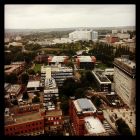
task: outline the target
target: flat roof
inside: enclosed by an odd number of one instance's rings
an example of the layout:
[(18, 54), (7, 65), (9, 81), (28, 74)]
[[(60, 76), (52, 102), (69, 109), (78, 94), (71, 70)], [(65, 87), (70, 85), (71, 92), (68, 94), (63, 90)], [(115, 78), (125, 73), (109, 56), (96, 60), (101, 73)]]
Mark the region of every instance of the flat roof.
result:
[(16, 65), (13, 64), (9, 65), (5, 65), (4, 67), (6, 74), (8, 72), (12, 72), (16, 69), (20, 67), (20, 65)]
[(115, 60), (119, 61), (119, 62), (124, 64), (130, 67), (131, 68), (132, 68), (136, 67), (136, 63), (130, 60), (128, 60), (121, 58), (115, 58)]
[(92, 101), (86, 98), (80, 98), (82, 99), (78, 99), (74, 101), (73, 101), (75, 106), (77, 110), (77, 112), (81, 112), (85, 113), (90, 111), (91, 112), (96, 112), (96, 108), (92, 102), (90, 102)]
[(88, 132), (88, 133), (92, 134), (96, 134), (105, 133), (106, 131), (103, 125), (99, 119), (97, 118), (95, 118), (92, 116), (88, 117), (85, 117), (84, 119), (85, 123), (85, 127)]
[(77, 59), (79, 59), (80, 62), (93, 62), (91, 56), (78, 56)]
[(60, 110), (50, 110), (52, 111), (47, 111), (46, 114), (46, 116), (61, 116), (62, 115), (62, 111)]
[(14, 93), (18, 92), (21, 87), (21, 85), (15, 84), (14, 85), (10, 85), (6, 92), (13, 93), (11, 92), (16, 92)]
[[(11, 123), (11, 125), (16, 124), (24, 123), (34, 121), (41, 119), (43, 119), (43, 118), (39, 112), (35, 112), (34, 114), (33, 112), (30, 114), (26, 114), (19, 116), (13, 116), (14, 121), (15, 122)], [(8, 119), (5, 119), (5, 124), (9, 125), (7, 123)], [(8, 116), (10, 117), (12, 116)], [(11, 118), (11, 119), (12, 119), (13, 118)]]
[(101, 71), (92, 71), (93, 74), (98, 81), (99, 83), (104, 84), (111, 84), (111, 82), (105, 75), (104, 76), (102, 71)]
[(40, 81), (29, 81), (27, 85), (27, 88), (40, 87)]
[(64, 62), (64, 60), (69, 56), (53, 56), (51, 60), (51, 62)]

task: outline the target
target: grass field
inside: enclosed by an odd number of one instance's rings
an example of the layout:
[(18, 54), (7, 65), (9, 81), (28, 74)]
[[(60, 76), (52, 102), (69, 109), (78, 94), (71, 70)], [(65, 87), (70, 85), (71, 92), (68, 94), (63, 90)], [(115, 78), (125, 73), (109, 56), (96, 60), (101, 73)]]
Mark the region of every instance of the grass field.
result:
[(35, 72), (41, 71), (41, 64), (35, 64), (34, 69)]

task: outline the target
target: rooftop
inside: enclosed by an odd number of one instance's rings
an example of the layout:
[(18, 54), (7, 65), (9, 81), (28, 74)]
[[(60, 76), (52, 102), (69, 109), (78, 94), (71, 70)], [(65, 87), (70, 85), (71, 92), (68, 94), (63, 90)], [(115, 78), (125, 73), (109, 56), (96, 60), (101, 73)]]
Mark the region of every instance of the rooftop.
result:
[(79, 56), (76, 58), (78, 58), (80, 62), (93, 62), (91, 56)]
[(84, 118), (85, 122), (85, 125), (86, 129), (88, 132), (88, 133), (92, 134), (96, 134), (105, 133), (106, 131), (103, 125), (99, 119), (98, 118), (90, 117), (86, 117)]
[(96, 108), (92, 102), (90, 102), (92, 101), (86, 98), (80, 98), (82, 99), (78, 99), (74, 101), (75, 106), (77, 110), (77, 112), (81, 112), (85, 113), (90, 111), (91, 112), (96, 112)]
[(60, 110), (50, 110), (52, 111), (47, 111), (46, 114), (46, 116), (61, 116), (62, 115), (62, 111)]
[(28, 88), (40, 87), (40, 81), (29, 81), (27, 85), (27, 89)]
[[(25, 114), (21, 116), (15, 116), (13, 117), (13, 124), (27, 123), (26, 122), (35, 121), (35, 120), (43, 119), (43, 117), (40, 114), (39, 112), (36, 112), (37, 113)], [(5, 124), (7, 124), (8, 125), (8, 119), (5, 119)], [(12, 118), (9, 118), (12, 119)], [(10, 117), (11, 117), (11, 116)]]
[(21, 89), (21, 85), (13, 84), (15, 85), (11, 85), (7, 90), (7, 92), (12, 93), (14, 93), (12, 92), (16, 93)]
[(98, 71), (97, 69), (96, 71), (92, 71), (93, 74), (100, 83), (112, 84), (111, 83), (111, 82), (104, 74), (103, 76), (103, 71), (98, 70), (100, 71)]
[(13, 64), (9, 65), (5, 65), (4, 68), (6, 73), (16, 71), (14, 70), (20, 67), (20, 65), (16, 65)]
[(64, 62), (64, 60), (69, 56), (53, 56), (51, 60), (51, 62)]

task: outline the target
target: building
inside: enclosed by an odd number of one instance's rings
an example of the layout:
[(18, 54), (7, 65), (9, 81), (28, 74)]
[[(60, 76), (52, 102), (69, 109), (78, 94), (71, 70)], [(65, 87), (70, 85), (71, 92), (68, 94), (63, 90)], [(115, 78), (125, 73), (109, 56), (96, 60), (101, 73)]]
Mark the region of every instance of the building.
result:
[(42, 91), (42, 89), (43, 89), (41, 84), (40, 81), (29, 81), (27, 85), (27, 92), (35, 92)]
[(9, 65), (6, 65), (5, 64), (4, 69), (6, 75), (9, 75), (14, 73), (15, 74), (19, 74), (24, 71), (26, 63), (23, 61), (18, 61), (20, 62), (16, 61), (18, 62), (13, 62)]
[(104, 75), (109, 76), (113, 76), (114, 74), (114, 68), (106, 68), (104, 72)]
[(68, 60), (68, 56), (49, 56), (48, 61), (48, 63), (49, 65), (58, 63), (61, 64), (66, 64)]
[(18, 84), (12, 84), (14, 85), (6, 83), (5, 88), (5, 92), (6, 96), (7, 94), (12, 97), (16, 97), (20, 94), (22, 90), (22, 86)]
[(87, 41), (91, 40), (96, 41), (98, 40), (98, 32), (90, 30), (91, 31), (83, 30), (78, 30), (80, 31), (75, 31), (69, 34), (69, 38), (74, 41), (83, 40)]
[(79, 69), (94, 69), (94, 66), (96, 62), (96, 58), (93, 56), (77, 56), (76, 60), (77, 66)]
[[(75, 133), (75, 135), (80, 136), (89, 135), (97, 133), (103, 133), (105, 132), (102, 125), (101, 124), (101, 121), (102, 123), (104, 119), (103, 114), (98, 115), (97, 110), (93, 103), (89, 99), (85, 98), (81, 98), (81, 99), (74, 100), (74, 98), (71, 98), (69, 102), (69, 113), (71, 120), (72, 126), (73, 124), (73, 129)], [(98, 124), (96, 123), (100, 124), (99, 126), (96, 126), (98, 128), (95, 128), (95, 125), (96, 124)], [(99, 128), (98, 127), (100, 127), (100, 130), (98, 131)], [(94, 125), (93, 122), (95, 123), (95, 124)]]
[(105, 131), (107, 130), (105, 129), (103, 124), (101, 122), (97, 117), (89, 116), (91, 117), (86, 117), (84, 118), (85, 124), (85, 126), (86, 134), (84, 135), (89, 136), (106, 136), (109, 134)]
[(118, 32), (118, 30), (112, 30), (112, 34), (117, 34)]
[(45, 81), (44, 96), (44, 101), (43, 105), (44, 103), (44, 108), (46, 108), (48, 110), (54, 110), (55, 109), (55, 105), (53, 101), (53, 98), (55, 98), (57, 102), (58, 98), (59, 100), (58, 87), (57, 86), (54, 78), (49, 78), (51, 79), (46, 79)]
[(130, 34), (126, 33), (118, 33), (117, 35), (120, 40), (125, 39), (130, 39)]
[(117, 35), (115, 34), (111, 34), (113, 35), (106, 35), (106, 39), (107, 43), (114, 43), (119, 41), (119, 39)]
[(105, 91), (106, 92), (111, 91), (111, 82), (104, 74), (103, 76), (103, 71), (101, 70), (94, 70), (96, 71), (92, 71), (92, 73), (96, 82), (99, 89), (99, 91)]
[(44, 66), (41, 67), (41, 80), (44, 87), (45, 78), (50, 79), (51, 77), (54, 78), (58, 87), (62, 86), (63, 83), (66, 78), (72, 78), (73, 76), (73, 69), (69, 67), (61, 66), (61, 64), (58, 65)]
[(16, 115), (12, 113), (10, 113), (9, 109), (6, 109), (5, 112), (5, 119), (3, 120), (5, 120), (4, 124), (5, 122), (4, 131), (6, 136), (32, 136), (42, 134), (44, 134), (44, 120), (43, 116), (41, 116), (40, 112), (33, 112), (22, 115)]
[(35, 57), (35, 61), (40, 62), (38, 63), (48, 62), (48, 57), (50, 56), (43, 54), (41, 54)]
[(114, 84), (115, 91), (130, 108), (131, 108), (135, 107), (136, 99), (136, 63), (127, 59), (127, 58), (122, 57), (120, 58), (115, 58), (114, 61), (114, 80), (115, 86)]
[(62, 131), (63, 121), (62, 110), (53, 110), (49, 111), (46, 111), (44, 119), (45, 127), (45, 132), (49, 132), (47, 133), (54, 132), (58, 132)]

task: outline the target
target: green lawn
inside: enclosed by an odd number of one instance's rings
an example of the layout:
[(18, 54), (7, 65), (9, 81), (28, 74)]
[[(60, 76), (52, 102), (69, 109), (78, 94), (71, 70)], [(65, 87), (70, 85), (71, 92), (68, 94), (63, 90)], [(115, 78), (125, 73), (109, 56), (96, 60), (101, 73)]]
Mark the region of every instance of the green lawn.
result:
[(103, 70), (107, 68), (106, 64), (101, 63), (94, 66), (97, 68), (103, 69)]
[(41, 64), (35, 64), (34, 69), (32, 69), (36, 72), (41, 71)]

